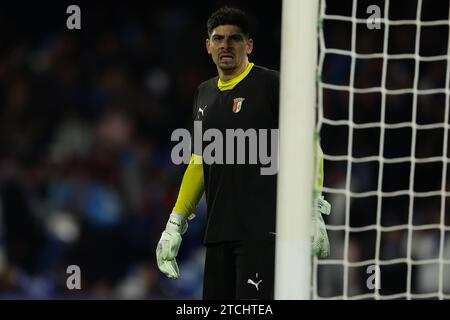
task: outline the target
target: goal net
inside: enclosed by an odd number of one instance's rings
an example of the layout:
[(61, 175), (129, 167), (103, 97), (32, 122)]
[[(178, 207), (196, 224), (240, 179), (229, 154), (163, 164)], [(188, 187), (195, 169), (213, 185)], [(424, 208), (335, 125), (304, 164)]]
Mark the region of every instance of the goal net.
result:
[(369, 0), (321, 0), (318, 30), (319, 52), (317, 81), (318, 125), (324, 157), (324, 196), (332, 205), (332, 214), (325, 217), (331, 245), (331, 256), (326, 259), (314, 259), (312, 271), (312, 298), (318, 299), (450, 299), (450, 184), (448, 168), (449, 156), (449, 92), (450, 80), (449, 1), (427, 0)]

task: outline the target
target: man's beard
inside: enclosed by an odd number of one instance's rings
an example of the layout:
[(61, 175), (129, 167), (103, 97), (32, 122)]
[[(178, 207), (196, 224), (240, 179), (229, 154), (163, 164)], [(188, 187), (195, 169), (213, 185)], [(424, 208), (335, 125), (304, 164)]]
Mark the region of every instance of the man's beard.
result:
[(238, 67), (236, 63), (230, 64), (223, 64), (219, 63), (219, 68), (224, 71), (232, 71), (236, 69)]

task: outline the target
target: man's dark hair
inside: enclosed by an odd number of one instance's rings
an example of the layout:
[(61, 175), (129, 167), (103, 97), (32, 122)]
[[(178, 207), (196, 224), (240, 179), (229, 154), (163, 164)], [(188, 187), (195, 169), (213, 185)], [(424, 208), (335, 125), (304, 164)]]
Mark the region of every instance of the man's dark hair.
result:
[(223, 7), (212, 13), (210, 17), (207, 22), (207, 27), (208, 35), (210, 36), (215, 28), (222, 25), (232, 25), (236, 26), (240, 28), (242, 33), (248, 38), (249, 36), (249, 24), (247, 16), (245, 12), (239, 9), (230, 7)]

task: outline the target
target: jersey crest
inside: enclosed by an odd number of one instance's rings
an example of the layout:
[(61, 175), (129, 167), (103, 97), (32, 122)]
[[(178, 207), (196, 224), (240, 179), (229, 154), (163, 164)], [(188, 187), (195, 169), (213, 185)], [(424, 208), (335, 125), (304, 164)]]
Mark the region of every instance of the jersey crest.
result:
[(233, 107), (232, 109), (233, 113), (237, 113), (240, 112), (242, 105), (242, 104), (245, 99), (246, 98), (238, 97), (240, 98), (236, 98), (233, 100), (234, 104), (233, 102)]

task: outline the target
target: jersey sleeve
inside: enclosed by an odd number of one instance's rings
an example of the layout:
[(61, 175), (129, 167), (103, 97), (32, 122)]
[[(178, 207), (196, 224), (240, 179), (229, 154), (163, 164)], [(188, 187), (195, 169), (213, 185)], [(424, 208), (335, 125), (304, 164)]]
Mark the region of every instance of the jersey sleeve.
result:
[[(194, 212), (204, 192), (204, 180), (202, 156), (192, 153), (189, 165), (187, 167), (182, 180), (179, 193), (174, 207), (172, 211), (181, 214), (185, 214), (188, 218), (192, 219), (194, 215)], [(197, 88), (194, 95), (192, 114), (192, 124), (197, 120), (198, 108), (197, 102), (198, 98), (199, 89)], [(195, 125), (192, 125), (191, 130), (191, 137), (194, 136)], [(194, 150), (193, 145), (191, 145), (191, 150)]]
[(181, 214), (185, 214), (189, 219), (193, 218), (195, 210), (203, 194), (204, 190), (204, 180), (202, 160), (201, 157), (194, 154), (192, 154), (190, 162), (184, 174), (177, 199), (176, 203), (172, 211)]
[(197, 119), (198, 109), (198, 104), (197, 104), (199, 92), (199, 88), (197, 88), (194, 94), (194, 96), (192, 108), (192, 121), (195, 121)]
[[(198, 118), (199, 109), (198, 105), (199, 93), (199, 88), (197, 88), (194, 95), (192, 110), (192, 123), (190, 131), (191, 131), (191, 138), (192, 136), (191, 142), (191, 146), (192, 154), (194, 154), (197, 156), (201, 157), (201, 147), (199, 150), (195, 150), (194, 145), (194, 138), (196, 134), (202, 136), (202, 132), (195, 132), (195, 131), (200, 129), (194, 125), (196, 121), (200, 121), (202, 120)], [(199, 142), (202, 143), (202, 141)]]

